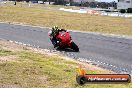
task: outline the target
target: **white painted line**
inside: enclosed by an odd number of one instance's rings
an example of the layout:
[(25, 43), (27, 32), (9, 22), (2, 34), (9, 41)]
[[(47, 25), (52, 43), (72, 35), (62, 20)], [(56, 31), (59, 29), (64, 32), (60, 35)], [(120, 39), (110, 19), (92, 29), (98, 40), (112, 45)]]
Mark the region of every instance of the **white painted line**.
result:
[(25, 45), (27, 44), (23, 43), (24, 46), (27, 46)]
[(116, 68), (116, 66), (112, 66), (115, 68)]
[(109, 65), (112, 67), (113, 67), (113, 65)]
[(24, 44), (20, 42), (19, 42), (20, 45)]
[(11, 41), (10, 39), (9, 42), (13, 43), (12, 39)]
[(107, 66), (110, 66), (108, 65), (110, 64), (106, 63)]
[(18, 42), (16, 41), (14, 42), (18, 44)]

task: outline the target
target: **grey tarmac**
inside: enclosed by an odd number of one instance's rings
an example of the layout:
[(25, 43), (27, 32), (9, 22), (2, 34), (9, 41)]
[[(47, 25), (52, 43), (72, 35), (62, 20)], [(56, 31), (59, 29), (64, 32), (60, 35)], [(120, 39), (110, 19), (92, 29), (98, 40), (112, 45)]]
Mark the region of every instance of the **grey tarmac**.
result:
[[(79, 46), (80, 52), (73, 52), (69, 50), (59, 51), (63, 54), (70, 57), (78, 60), (87, 62), (94, 65), (108, 69), (109, 69), (118, 73), (127, 73), (132, 74), (132, 39), (130, 38), (119, 37), (107, 36), (98, 34), (86, 33), (76, 32), (70, 31), (72, 37), (74, 42)], [(54, 50), (54, 49), (49, 39), (48, 34), (49, 29), (48, 28), (44, 28), (27, 26), (17, 25), (4, 23), (0, 23), (0, 38), (3, 39), (15, 41), (20, 42), (25, 44), (29, 44), (34, 46), (38, 46), (43, 49), (47, 49)]]

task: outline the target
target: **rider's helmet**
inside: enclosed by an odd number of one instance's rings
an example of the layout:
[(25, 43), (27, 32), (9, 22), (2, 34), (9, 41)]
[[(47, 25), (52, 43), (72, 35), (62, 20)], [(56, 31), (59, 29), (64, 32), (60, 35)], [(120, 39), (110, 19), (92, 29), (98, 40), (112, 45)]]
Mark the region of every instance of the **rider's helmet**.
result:
[(58, 26), (55, 26), (51, 29), (58, 29)]
[(58, 26), (54, 26), (53, 28), (52, 26), (52, 31), (57, 31), (59, 29)]
[(53, 28), (52, 26), (52, 31), (54, 36), (58, 33), (59, 29), (58, 26), (54, 26)]

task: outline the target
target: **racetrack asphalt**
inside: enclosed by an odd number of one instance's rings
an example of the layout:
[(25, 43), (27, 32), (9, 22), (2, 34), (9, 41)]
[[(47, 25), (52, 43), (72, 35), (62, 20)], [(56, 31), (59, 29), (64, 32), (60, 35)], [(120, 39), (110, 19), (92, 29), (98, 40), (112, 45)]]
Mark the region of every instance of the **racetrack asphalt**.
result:
[[(97, 66), (109, 69), (118, 73), (127, 73), (132, 74), (132, 39), (120, 37), (107, 36), (96, 34), (88, 33), (74, 32), (70, 31), (73, 41), (79, 46), (80, 52), (73, 52), (69, 50), (63, 51), (59, 51), (62, 53), (67, 56), (71, 57), (75, 59), (87, 62)], [(41, 48), (46, 49), (54, 50), (53, 46), (50, 41), (48, 35), (49, 28), (43, 28), (27, 26), (17, 25), (4, 23), (0, 23), (0, 38), (3, 39), (15, 41), (20, 42), (27, 44), (38, 46)]]

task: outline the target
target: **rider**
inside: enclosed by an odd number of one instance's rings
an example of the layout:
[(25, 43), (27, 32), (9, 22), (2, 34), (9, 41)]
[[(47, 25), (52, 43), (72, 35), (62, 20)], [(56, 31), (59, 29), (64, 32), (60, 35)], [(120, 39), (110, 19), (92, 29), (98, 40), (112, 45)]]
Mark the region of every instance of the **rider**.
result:
[(49, 31), (48, 35), (49, 33), (50, 39), (51, 41), (54, 46), (54, 48), (58, 46), (58, 41), (57, 43), (58, 39), (57, 41), (56, 37), (59, 33), (60, 32), (65, 31), (66, 33), (66, 30), (64, 29), (59, 29), (58, 26), (54, 26), (54, 28), (53, 26), (51, 31)]

